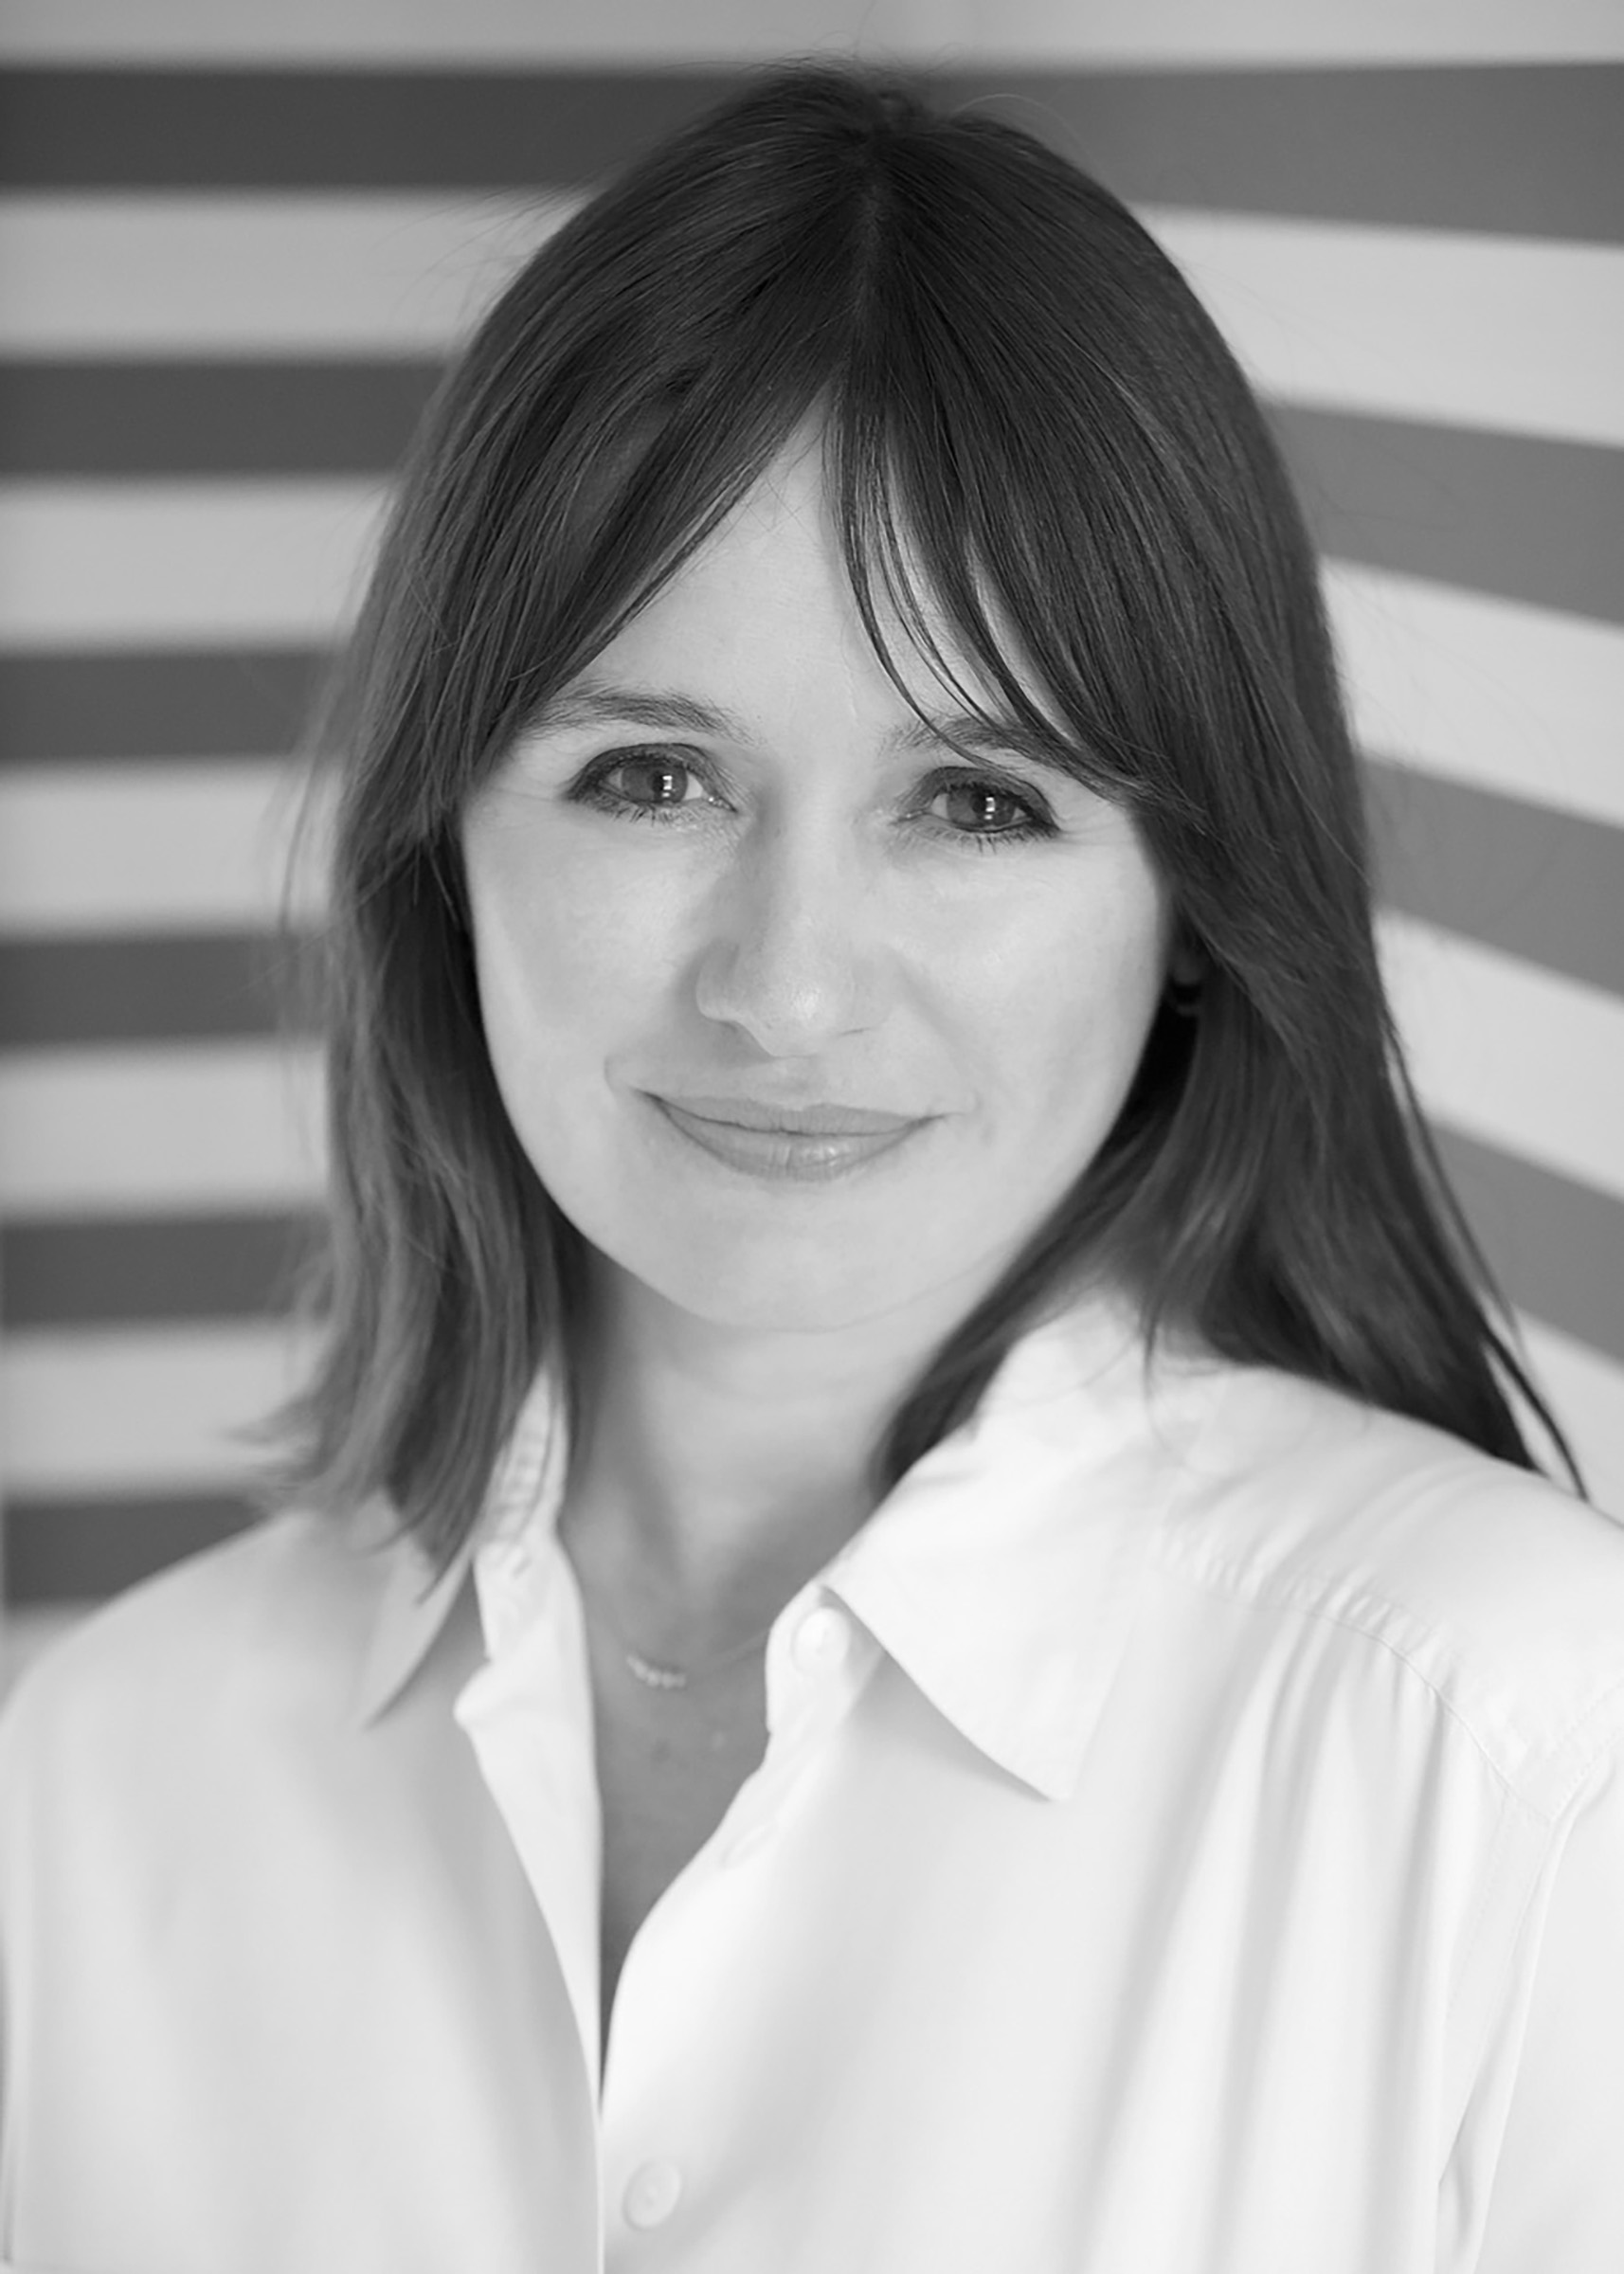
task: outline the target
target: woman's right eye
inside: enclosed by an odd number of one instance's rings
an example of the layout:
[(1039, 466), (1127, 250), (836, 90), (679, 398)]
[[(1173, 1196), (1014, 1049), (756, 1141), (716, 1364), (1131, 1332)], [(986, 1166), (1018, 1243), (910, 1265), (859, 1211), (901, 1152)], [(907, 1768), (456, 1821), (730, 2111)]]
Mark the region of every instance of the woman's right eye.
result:
[[(681, 812), (696, 802), (685, 794), (690, 785), (699, 785), (696, 771), (688, 761), (664, 752), (622, 754), (592, 767), (572, 794), (573, 798), (621, 819), (658, 820)], [(613, 777), (623, 777), (623, 786), (615, 786)]]

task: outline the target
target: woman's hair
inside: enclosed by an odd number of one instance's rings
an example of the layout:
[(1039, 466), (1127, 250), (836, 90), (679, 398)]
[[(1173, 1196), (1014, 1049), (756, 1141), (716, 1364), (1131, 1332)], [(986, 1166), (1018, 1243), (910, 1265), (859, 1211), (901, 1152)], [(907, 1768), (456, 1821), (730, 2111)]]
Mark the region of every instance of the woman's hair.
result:
[(322, 733), (339, 772), (327, 955), (332, 1184), (321, 1361), (290, 1414), (293, 1480), (322, 1506), (350, 1506), (382, 1490), (435, 1560), (448, 1559), (476, 1519), (496, 1455), (539, 1363), (553, 1363), (579, 1423), (587, 1247), (537, 1181), (507, 1120), (483, 1041), (458, 832), (470, 795), (542, 703), (592, 659), (709, 535), (808, 420), (821, 422), (831, 504), (861, 619), (893, 677), (888, 624), (947, 673), (926, 611), (1013, 714), (1134, 819), (1203, 976), (1197, 1003), (1164, 1004), (1126, 1105), (1102, 1148), (988, 1294), (932, 1354), (876, 1449), (876, 1495), (972, 1411), (1013, 1340), (1102, 1272), (1134, 1290), (1149, 1331), (1189, 1330), (1225, 1356), (1317, 1379), (1531, 1467), (1505, 1382), (1566, 1447), (1470, 1283), (1489, 1284), (1420, 1127), (1377, 970), (1362, 796), (1306, 531), (1265, 421), (1221, 338), (1166, 257), (1116, 199), (1039, 141), (975, 111), (939, 117), (904, 85), (844, 68), (805, 65), (763, 75), (647, 156), (549, 239), (500, 298), (443, 383), (417, 439)]

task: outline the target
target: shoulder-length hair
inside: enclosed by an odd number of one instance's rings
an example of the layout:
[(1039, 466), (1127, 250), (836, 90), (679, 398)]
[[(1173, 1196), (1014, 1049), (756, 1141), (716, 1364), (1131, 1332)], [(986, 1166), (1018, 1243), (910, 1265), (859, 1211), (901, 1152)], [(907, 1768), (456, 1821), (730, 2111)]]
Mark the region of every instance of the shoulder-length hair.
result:
[(1176, 1327), (1232, 1358), (1315, 1378), (1532, 1467), (1505, 1384), (1559, 1435), (1472, 1287), (1489, 1284), (1428, 1145), (1396, 1044), (1373, 943), (1365, 821), (1309, 544), (1276, 447), (1231, 353), (1173, 265), (1117, 199), (1041, 143), (983, 114), (936, 115), (907, 86), (843, 67), (800, 66), (762, 76), (647, 156), (551, 236), (502, 295), (444, 382), (416, 441), (325, 726), (339, 775), (327, 949), (331, 1183), (323, 1355), (290, 1415), (293, 1482), (323, 1506), (385, 1494), (434, 1560), (446, 1560), (474, 1525), (496, 1456), (538, 1364), (554, 1365), (579, 1422), (587, 1250), (531, 1170), (499, 1100), (481, 1033), (458, 833), (469, 796), (536, 709), (592, 659), (721, 522), (808, 418), (821, 419), (829, 488), (853, 591), (879, 657), (895, 623), (929, 657), (929, 605), (1011, 713), (1135, 820), (1203, 976), (1198, 1003), (1164, 1006), (1118, 1123), (1061, 1203), (923, 1368), (875, 1453), (876, 1496), (972, 1410), (1010, 1345), (1085, 1275), (1107, 1272), (1135, 1291), (1151, 1337)]

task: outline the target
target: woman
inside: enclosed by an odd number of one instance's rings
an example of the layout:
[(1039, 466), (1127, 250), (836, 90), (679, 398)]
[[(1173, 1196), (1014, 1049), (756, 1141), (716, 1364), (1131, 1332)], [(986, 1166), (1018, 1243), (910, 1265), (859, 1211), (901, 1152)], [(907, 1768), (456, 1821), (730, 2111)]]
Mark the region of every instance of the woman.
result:
[(756, 81), (590, 204), (515, 280), (447, 381), (413, 456), (330, 725), (342, 773), (332, 925), (333, 1238), (324, 1361), (297, 1417), (297, 1511), (124, 1598), (23, 1685), (6, 1736), (4, 2238), (16, 2263), (120, 2273), (667, 2268), (716, 2274), (1599, 2274), (1624, 2264), (1624, 1542), (1534, 1470), (1517, 1413), (1549, 1420), (1482, 1308), (1396, 1056), (1374, 959), (1360, 800), (1306, 538), (1256, 406), (1188, 289), (1120, 205), (1024, 135), (835, 70), (805, 68)]

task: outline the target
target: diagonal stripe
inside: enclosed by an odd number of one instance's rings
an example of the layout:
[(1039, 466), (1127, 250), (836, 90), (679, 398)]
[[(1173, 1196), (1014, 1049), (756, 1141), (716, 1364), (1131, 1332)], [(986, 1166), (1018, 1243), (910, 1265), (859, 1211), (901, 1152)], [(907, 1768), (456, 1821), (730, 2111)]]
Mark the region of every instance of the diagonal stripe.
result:
[(321, 1181), (321, 1070), (317, 1052), (256, 1042), (117, 1050), (21, 1052), (0, 1059), (0, 1210), (12, 1218), (198, 1214), (310, 1207), (318, 1198)]
[(0, 939), (0, 1049), (26, 1051), (36, 1047), (236, 1039), (312, 1031), (314, 1020), (313, 966), (296, 943), (234, 932), (148, 937)]
[(440, 372), (436, 363), (91, 363), (29, 361), (0, 365), (0, 476), (31, 478), (265, 477), (385, 476), (400, 460)]
[(126, 485), (13, 483), (0, 489), (0, 647), (38, 651), (89, 646), (139, 648), (299, 644), (329, 640), (356, 606), (385, 501), (379, 486), (357, 482), (267, 482)]
[(0, 1323), (7, 1330), (213, 1318), (251, 1318), (285, 1310), (318, 1236), (318, 1219), (309, 1215), (267, 1214), (184, 1217), (124, 1220), (0, 1224)]
[(1624, 995), (1624, 831), (1408, 769), (1377, 764), (1369, 767), (1380, 896), (1389, 907), (1597, 987)]
[(0, 196), (0, 352), (44, 358), (437, 357), (470, 325), (514, 268), (570, 209), (574, 200), (232, 194), (210, 197), (177, 193), (117, 196)]
[(1624, 618), (1624, 450), (1276, 405), (1271, 411), (1321, 549), (1341, 559), (1618, 624)]
[(259, 1510), (245, 1494), (174, 1492), (143, 1499), (132, 1496), (9, 1504), (0, 1517), (0, 1561), (7, 1610), (99, 1602), (180, 1560), (232, 1536), (255, 1520)]
[(19, 1499), (74, 1499), (110, 1491), (149, 1493), (170, 1489), (238, 1487), (263, 1466), (263, 1453), (247, 1437), (295, 1388), (309, 1342), (280, 1322), (226, 1322), (200, 1326), (43, 1331), (9, 1337), (0, 1354), (0, 1418), (6, 1441), (8, 1493)]
[[(153, 764), (137, 767), (62, 764), (0, 769), (0, 935), (44, 937), (64, 934), (222, 932), (269, 929), (280, 922), (288, 888), (301, 783), (295, 767), (269, 763)], [(307, 924), (315, 919), (314, 859), (300, 858), (290, 911)]]
[(1187, 275), (1262, 392), (1296, 404), (1613, 445), (1624, 442), (1624, 248), (1397, 228), (1371, 228), (1155, 208), (1141, 215)]
[(293, 747), (312, 708), (329, 657), (324, 649), (266, 647), (189, 652), (127, 653), (76, 649), (71, 652), (0, 654), (0, 768), (14, 762), (95, 760), (108, 762), (244, 758), (256, 761)]
[(1409, 918), (1387, 912), (1380, 923), (1383, 965), (1418, 1095), (1428, 1113), (1445, 1128), (1592, 1186), (1616, 1200), (1624, 1193), (1624, 1002)]
[(1624, 768), (1619, 762), (1618, 720), (1624, 695), (1624, 631), (1334, 561), (1326, 564), (1326, 585), (1358, 738), (1365, 751), (1441, 776), (1610, 823), (1624, 824)]
[[(1502, 1290), (1516, 1309), (1536, 1314), (1569, 1336), (1624, 1364), (1624, 1203), (1585, 1184), (1554, 1175), (1532, 1163), (1445, 1129), (1436, 1142), (1452, 1182)], [(1624, 1411), (1620, 1408), (1620, 1433), (1624, 1445)]]

